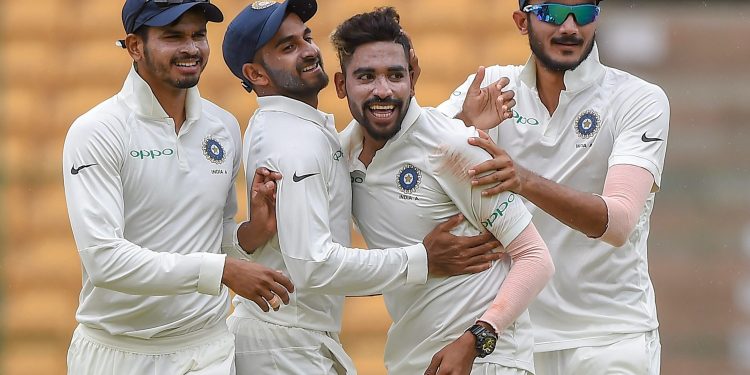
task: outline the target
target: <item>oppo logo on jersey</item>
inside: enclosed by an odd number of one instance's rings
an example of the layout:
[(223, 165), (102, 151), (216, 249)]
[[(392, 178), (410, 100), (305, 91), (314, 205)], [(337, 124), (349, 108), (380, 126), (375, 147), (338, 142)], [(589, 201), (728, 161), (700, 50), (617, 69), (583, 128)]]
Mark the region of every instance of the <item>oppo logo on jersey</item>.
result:
[(500, 217), (502, 217), (509, 206), (509, 204), (515, 200), (515, 194), (511, 193), (508, 197), (506, 201), (503, 202), (495, 209), (487, 220), (482, 222), (482, 224), (486, 229), (492, 227), (496, 220)]
[(130, 156), (134, 158), (145, 159), (149, 158), (151, 159), (155, 159), (162, 156), (170, 156), (174, 154), (174, 150), (169, 148), (161, 150), (130, 150)]
[(512, 110), (513, 114), (513, 120), (514, 118), (516, 124), (524, 125), (528, 125), (535, 126), (540, 124), (538, 120), (534, 118), (529, 118), (525, 117), (520, 114), (515, 110)]

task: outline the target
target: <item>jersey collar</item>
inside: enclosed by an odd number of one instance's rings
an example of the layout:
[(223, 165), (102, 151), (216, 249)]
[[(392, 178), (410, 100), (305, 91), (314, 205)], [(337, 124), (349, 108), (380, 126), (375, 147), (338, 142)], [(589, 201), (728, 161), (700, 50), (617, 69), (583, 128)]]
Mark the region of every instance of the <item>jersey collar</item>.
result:
[(268, 96), (258, 97), (257, 100), (259, 106), (258, 110), (283, 112), (291, 114), (305, 120), (313, 122), (321, 126), (325, 126), (327, 121), (327, 115), (309, 105), (298, 100), (283, 96), (273, 95), (275, 96)]
[(418, 119), (422, 112), (422, 107), (417, 103), (416, 97), (412, 97), (410, 101), (409, 107), (405, 116), (402, 121), (401, 128), (398, 133), (393, 136), (388, 142), (389, 143), (395, 142), (403, 136), (408, 130)]
[[(576, 69), (565, 73), (564, 79), (566, 91), (573, 92), (584, 89), (600, 79), (605, 72), (604, 66), (600, 63), (597, 44), (595, 44), (588, 58), (581, 63)], [(536, 88), (536, 59), (532, 54), (529, 58), (520, 75), (521, 81), (529, 87)]]
[[(128, 106), (136, 113), (141, 116), (154, 119), (167, 119), (169, 116), (158, 101), (152, 91), (150, 87), (140, 76), (132, 66), (120, 93), (120, 95)], [(200, 94), (196, 85), (194, 87), (187, 89), (186, 104), (186, 124), (190, 123), (200, 118), (202, 110), (202, 106)]]

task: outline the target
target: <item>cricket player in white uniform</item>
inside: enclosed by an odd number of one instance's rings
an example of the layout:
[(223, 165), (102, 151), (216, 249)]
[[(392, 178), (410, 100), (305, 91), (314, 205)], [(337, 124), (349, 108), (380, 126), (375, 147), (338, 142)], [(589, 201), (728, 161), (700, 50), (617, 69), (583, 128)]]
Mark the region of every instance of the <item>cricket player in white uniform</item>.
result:
[[(659, 190), (666, 149), (670, 116), (668, 99), (660, 88), (625, 72), (601, 65), (594, 39), (600, 10), (595, 1), (568, 0), (549, 3), (522, 0), (513, 17), (520, 31), (528, 35), (533, 54), (525, 66), (495, 66), (487, 68), (482, 87), (502, 77), (509, 77), (518, 102), (513, 118), (489, 132), (497, 147), (485, 140), (473, 140), (496, 156), (495, 161), (472, 168), (478, 173), (499, 168), (497, 173), (475, 179), (477, 183), (502, 182), (488, 192), (510, 190), (524, 197), (542, 236), (548, 245), (557, 269), (554, 278), (529, 309), (535, 332), (535, 361), (538, 374), (659, 374), (660, 350), (654, 290), (648, 273), (647, 242), (655, 192)], [(475, 77), (470, 77), (439, 109), (450, 115), (461, 117), (462, 105)]]
[[(68, 373), (77, 375), (158, 374), (222, 375), (233, 373), (234, 339), (224, 323), (230, 307), (227, 285), (243, 296), (261, 302), (267, 311), (270, 299), (279, 298), (287, 301), (292, 282), (274, 270), (237, 259), (227, 259), (221, 250), (235, 247), (237, 231), (234, 182), (240, 166), (241, 142), (237, 121), (227, 112), (201, 97), (196, 85), (209, 57), (206, 30), (207, 21), (220, 22), (224, 17), (218, 8), (206, 1), (165, 2), (128, 0), (123, 7), (123, 24), (128, 37), (120, 42), (134, 62), (121, 91), (77, 119), (68, 131), (63, 152), (64, 185), (71, 224), (82, 265), (82, 289), (76, 317), (78, 323), (68, 353)], [(254, 235), (254, 227), (242, 226)]]
[(293, 280), (296, 290), (289, 305), (267, 315), (244, 297), (234, 299), (235, 310), (228, 320), (230, 329), (236, 336), (236, 370), (241, 374), (356, 374), (355, 367), (338, 340), (344, 296), (378, 294), (386, 290), (426, 284), (428, 272), (434, 277), (486, 270), (497, 254), (488, 253), (497, 243), (480, 236), (470, 245), (475, 256), (464, 265), (452, 263), (462, 242), (451, 235), (447, 241), (434, 241), (448, 232), (442, 225), (425, 237), (403, 246), (366, 251), (350, 248), (351, 212), (351, 189), (347, 158), (342, 150), (332, 115), (317, 110), (318, 94), (328, 83), (318, 47), (312, 40), (311, 31), (305, 24), (317, 11), (315, 0), (290, 0), (285, 2), (256, 1), (241, 11), (229, 25), (223, 44), (225, 62), (248, 90), (257, 93), (259, 107), (252, 118), (245, 136), (245, 168), (266, 167), (283, 175), (278, 185), (276, 207), (278, 235), (251, 255), (253, 261), (281, 270)]
[(394, 323), (389, 330), (385, 353), (385, 364), (389, 374), (533, 374), (533, 339), (526, 307), (552, 276), (554, 268), (545, 245), (531, 222), (531, 216), (517, 195), (509, 192), (485, 198), (469, 183), (468, 168), (489, 158), (485, 152), (468, 144), (467, 139), (477, 135), (476, 131), (434, 109), (420, 107), (414, 98), (409, 68), (410, 43), (399, 23), (399, 16), (393, 8), (381, 8), (371, 12), (355, 16), (338, 26), (331, 38), (341, 61), (342, 72), (335, 75), (336, 90), (340, 98), (346, 97), (355, 120), (341, 135), (345, 155), (349, 156), (353, 195), (353, 211), (356, 222), (369, 246), (378, 248), (405, 246), (418, 242), (435, 224), (456, 213), (462, 213), (467, 219), (455, 230), (456, 234), (471, 235), (486, 227), (501, 243), (510, 256), (504, 261), (495, 262), (490, 270), (476, 274), (431, 279), (425, 284), (415, 284), (384, 292), (385, 302)]

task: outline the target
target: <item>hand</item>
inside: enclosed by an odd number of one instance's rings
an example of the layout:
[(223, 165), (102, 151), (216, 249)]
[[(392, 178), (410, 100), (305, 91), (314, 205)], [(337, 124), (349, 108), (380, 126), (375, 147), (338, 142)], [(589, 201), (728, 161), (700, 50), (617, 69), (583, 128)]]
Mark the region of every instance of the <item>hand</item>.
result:
[(250, 262), (227, 257), (225, 263), (224, 272), (222, 276), (222, 283), (231, 289), (237, 294), (250, 300), (257, 304), (263, 311), (268, 312), (270, 307), (277, 311), (280, 305), (277, 301), (279, 299), (285, 304), (289, 304), (289, 293), (294, 292), (294, 287), (290, 279), (289, 279), (280, 272), (266, 267), (257, 263)]
[(466, 375), (470, 374), (476, 354), (475, 344), (476, 342), (474, 335), (469, 332), (466, 332), (456, 340), (445, 347), (433, 356), (431, 361), (424, 375)]
[(449, 232), (465, 219), (463, 215), (459, 214), (454, 216), (447, 221), (438, 225), (424, 238), (423, 243), (427, 251), (429, 275), (437, 277), (476, 273), (484, 271), (492, 267), (492, 262), (503, 258), (505, 254), (491, 251), (501, 246), (491, 233), (487, 232), (471, 237), (455, 236)]
[[(486, 185), (495, 183), (495, 185), (482, 191), (482, 195), (486, 196), (498, 194), (504, 191), (511, 191), (523, 196), (523, 187), (529, 176), (530, 172), (515, 163), (506, 151), (496, 145), (485, 132), (479, 131), (480, 138), (469, 138), (469, 143), (475, 146), (481, 147), (493, 156), (493, 158), (469, 169), (468, 174), (472, 179), (471, 183), (475, 186), (482, 185)], [(483, 173), (495, 171), (491, 173), (480, 177)]]
[(463, 105), (461, 113), (457, 117), (463, 120), (467, 126), (474, 126), (479, 129), (488, 130), (495, 127), (505, 120), (513, 117), (512, 109), (516, 103), (514, 98), (515, 94), (513, 90), (502, 91), (510, 82), (508, 78), (504, 77), (484, 88), (479, 88), (485, 77), (485, 68), (480, 66), (467, 92)]
[(282, 178), (281, 174), (261, 167), (256, 169), (251, 187), (249, 220), (241, 225), (238, 231), (238, 238), (240, 245), (246, 252), (251, 253), (256, 249), (264, 244), (276, 234), (277, 230), (277, 226), (275, 206), (276, 200), (276, 182)]

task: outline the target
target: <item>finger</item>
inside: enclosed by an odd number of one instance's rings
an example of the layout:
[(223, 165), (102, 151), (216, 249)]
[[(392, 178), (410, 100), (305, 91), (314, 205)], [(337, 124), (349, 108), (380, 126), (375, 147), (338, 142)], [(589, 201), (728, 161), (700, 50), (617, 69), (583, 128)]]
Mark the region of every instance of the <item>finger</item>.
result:
[(479, 273), (482, 272), (486, 271), (491, 268), (492, 264), (488, 262), (485, 263), (480, 265), (469, 266), (465, 267), (462, 273), (471, 274)]
[[(489, 260), (494, 260), (498, 258), (494, 256), (491, 256), (483, 260), (476, 257), (482, 257), (489, 254), (496, 254), (492, 252), (493, 250), (502, 247), (501, 243), (493, 237), (483, 243), (469, 249), (464, 253), (471, 258), (469, 263), (474, 264)], [(473, 258), (477, 258), (476, 260)]]
[(425, 372), (425, 375), (436, 375), (440, 364), (442, 360), (442, 356), (440, 352), (433, 356), (429, 365)]
[(481, 65), (478, 69), (473, 81), (472, 82), (469, 87), (468, 92), (470, 94), (475, 94), (480, 90), (481, 84), (484, 80), (485, 74), (485, 67)]
[(249, 299), (252, 301), (261, 308), (264, 312), (268, 312), (269, 310), (269, 306), (266, 300), (261, 297), (256, 295)]
[(436, 228), (437, 229), (441, 231), (448, 232), (452, 229), (454, 228), (461, 223), (464, 219), (463, 215), (459, 213), (453, 216), (446, 221), (438, 225)]
[(280, 271), (278, 271), (273, 274), (273, 277), (274, 281), (282, 286), (290, 293), (294, 292), (294, 286), (291, 280)]
[(260, 167), (255, 170), (255, 175), (260, 176), (267, 176), (271, 174), (271, 171), (268, 169), (264, 167)]
[(510, 82), (509, 78), (507, 77), (503, 77), (497, 81), (495, 87), (496, 85), (497, 89), (501, 90), (507, 86)]
[(510, 183), (506, 181), (500, 184), (493, 186), (482, 191), (482, 196), (489, 196), (496, 195), (500, 193), (508, 191), (512, 191)]
[(498, 159), (498, 156), (493, 154), (494, 159), (491, 159), (474, 166), (469, 169), (467, 173), (468, 173), (470, 177), (475, 177), (472, 181), (472, 185), (478, 185), (478, 183), (473, 182), (478, 179), (474, 176), (485, 174), (484, 173), (492, 171), (496, 171), (504, 167), (503, 161)]
[(290, 297), (288, 292), (287, 289), (280, 284), (276, 283), (274, 283), (271, 287), (271, 291), (275, 296), (279, 298), (279, 302), (283, 302), (284, 304), (288, 304), (290, 300)]
[(504, 166), (500, 166), (498, 162), (495, 166), (498, 166), (497, 171), (487, 175), (480, 177), (476, 178), (472, 181), (473, 185), (477, 186), (502, 183), (509, 180), (513, 175), (513, 171), (509, 169)]
[(504, 258), (503, 253), (485, 253), (485, 254), (474, 257), (465, 265), (468, 267), (479, 266), (483, 267), (489, 264), (493, 264), (494, 262)]
[(282, 301), (280, 297), (279, 296), (274, 294), (273, 298), (271, 298), (268, 302), (271, 308), (275, 311), (277, 311), (280, 307)]

